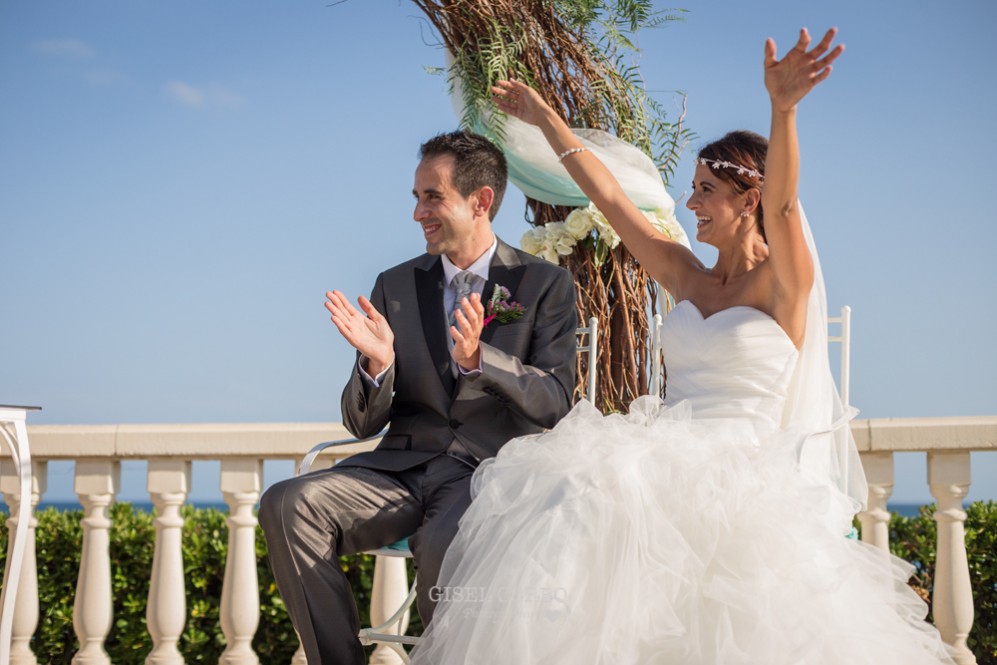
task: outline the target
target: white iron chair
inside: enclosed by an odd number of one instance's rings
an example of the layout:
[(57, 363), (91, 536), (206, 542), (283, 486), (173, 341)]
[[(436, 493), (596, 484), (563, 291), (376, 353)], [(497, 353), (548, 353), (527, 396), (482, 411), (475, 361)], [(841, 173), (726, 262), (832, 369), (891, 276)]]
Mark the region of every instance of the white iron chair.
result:
[[(404, 663), (409, 663), (409, 658), (404, 646), (413, 646), (418, 644), (420, 638), (403, 635), (407, 626), (410, 609), (416, 598), (416, 580), (413, 581), (408, 594), (397, 611), (379, 625), (361, 629), (358, 635), (360, 642), (365, 646), (381, 644), (393, 650)], [(576, 335), (579, 339), (576, 345), (576, 354), (587, 353), (587, 369), (582, 399), (594, 399), (597, 383), (597, 363), (599, 331), (597, 317), (591, 317), (586, 327), (576, 328)], [(300, 476), (309, 472), (319, 454), (330, 448), (355, 444), (379, 439), (385, 434), (386, 430), (365, 439), (352, 438), (321, 443), (312, 448), (303, 458), (296, 475)], [(408, 537), (390, 545), (365, 552), (376, 557), (409, 558), (413, 555), (408, 546)]]
[(41, 409), (35, 406), (0, 405), (0, 439), (7, 443), (19, 483), (17, 516), (11, 514), (11, 518), (16, 517), (16, 529), (8, 534), (8, 549), (4, 573), (2, 593), (0, 591), (0, 664), (7, 665), (10, 661), (13, 623), (17, 591), (26, 550), (28, 529), (32, 511), (31, 502), (32, 464), (26, 425), (27, 412)]
[(651, 372), (649, 384), (649, 394), (663, 398), (664, 380), (664, 371), (662, 351), (661, 330), (663, 318), (660, 313), (653, 316), (651, 323)]
[(829, 325), (836, 324), (840, 326), (838, 335), (832, 335), (829, 330), (828, 343), (841, 343), (841, 353), (839, 375), (839, 393), (842, 404), (846, 409), (850, 406), (849, 398), (850, 366), (851, 307), (846, 305), (842, 307), (838, 316), (828, 318)]

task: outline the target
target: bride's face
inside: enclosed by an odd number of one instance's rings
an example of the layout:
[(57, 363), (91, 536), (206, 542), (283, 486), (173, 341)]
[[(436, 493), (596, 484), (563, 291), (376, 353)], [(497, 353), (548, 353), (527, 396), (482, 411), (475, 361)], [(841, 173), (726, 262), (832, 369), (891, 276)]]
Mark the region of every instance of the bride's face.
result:
[(718, 247), (722, 246), (735, 237), (735, 232), (740, 223), (741, 213), (745, 208), (745, 196), (736, 191), (731, 184), (717, 177), (709, 166), (700, 164), (696, 168), (693, 184), (693, 192), (685, 205), (697, 215), (697, 240)]

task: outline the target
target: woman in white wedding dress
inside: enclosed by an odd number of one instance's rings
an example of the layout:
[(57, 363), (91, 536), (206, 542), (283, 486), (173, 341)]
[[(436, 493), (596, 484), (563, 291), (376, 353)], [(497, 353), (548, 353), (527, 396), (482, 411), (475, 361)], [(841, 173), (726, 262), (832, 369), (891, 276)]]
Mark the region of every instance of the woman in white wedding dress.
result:
[(765, 82), (773, 105), (770, 141), (747, 132), (732, 133), (700, 152), (688, 207), (697, 213), (697, 238), (719, 249), (717, 264), (708, 269), (690, 251), (654, 230), (597, 157), (531, 89), (518, 82), (502, 82), (494, 89), (499, 109), (539, 128), (576, 183), (610, 221), (634, 256), (678, 301), (663, 328), (668, 384), (665, 402), (647, 396), (634, 401), (629, 414), (604, 417), (585, 401), (548, 434), (513, 440), (474, 474), (475, 498), (448, 553), (435, 593), (440, 603), (413, 661), (418, 664), (505, 663), (638, 664), (949, 663), (937, 631), (923, 620), (926, 605), (905, 585), (911, 568), (881, 552), (844, 537), (866, 489), (827, 366), (823, 282), (797, 196), (798, 158), (795, 117), (798, 102), (827, 75), (843, 47), (831, 48), (833, 29), (812, 50), (807, 32), (781, 61), (770, 39), (765, 48)]

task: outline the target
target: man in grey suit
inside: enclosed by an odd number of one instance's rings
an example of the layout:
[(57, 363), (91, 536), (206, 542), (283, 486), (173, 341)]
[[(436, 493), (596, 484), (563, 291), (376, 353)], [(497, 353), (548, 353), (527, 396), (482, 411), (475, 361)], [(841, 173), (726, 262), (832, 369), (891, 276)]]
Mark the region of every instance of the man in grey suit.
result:
[[(507, 176), (504, 155), (484, 137), (463, 131), (438, 136), (423, 144), (415, 177), (415, 218), (425, 235), (427, 253), (379, 274), (369, 300), (361, 296), (358, 310), (338, 291), (329, 292), (326, 305), (339, 332), (357, 351), (357, 362), (341, 398), (344, 423), (356, 437), (368, 437), (389, 426), (377, 449), (345, 460), (333, 468), (277, 483), (262, 496), (260, 516), (279, 589), (302, 641), (310, 665), (363, 663), (364, 653), (357, 637), (359, 620), (351, 589), (339, 566), (338, 557), (390, 544), (409, 535), (419, 577), (418, 611), (427, 625), (433, 613), (435, 594), (431, 593), (445, 552), (471, 499), (470, 478), (481, 459), (494, 456), (509, 439), (552, 427), (569, 410), (574, 383), (576, 318), (574, 282), (568, 271), (510, 247), (492, 234), (491, 223), (503, 197)], [(497, 287), (505, 287), (524, 310), (517, 320), (489, 320), (486, 304)]]

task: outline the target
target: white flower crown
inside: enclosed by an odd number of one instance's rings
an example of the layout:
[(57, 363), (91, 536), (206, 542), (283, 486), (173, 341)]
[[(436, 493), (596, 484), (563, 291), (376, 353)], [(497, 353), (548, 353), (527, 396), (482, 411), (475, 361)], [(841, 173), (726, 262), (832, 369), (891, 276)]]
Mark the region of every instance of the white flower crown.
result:
[(697, 163), (703, 165), (708, 165), (715, 170), (719, 168), (729, 168), (737, 170), (738, 175), (747, 175), (763, 182), (765, 176), (757, 170), (749, 168), (745, 166), (722, 160), (715, 160), (704, 158), (697, 158)]

